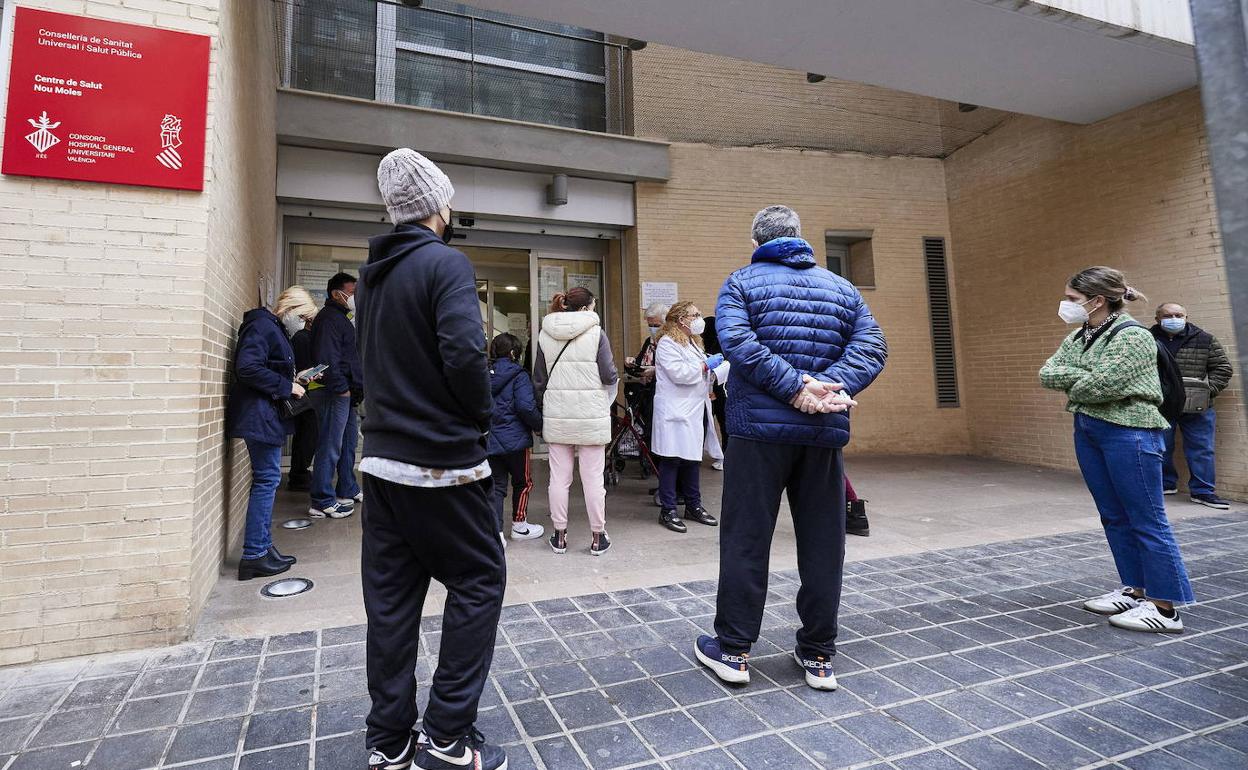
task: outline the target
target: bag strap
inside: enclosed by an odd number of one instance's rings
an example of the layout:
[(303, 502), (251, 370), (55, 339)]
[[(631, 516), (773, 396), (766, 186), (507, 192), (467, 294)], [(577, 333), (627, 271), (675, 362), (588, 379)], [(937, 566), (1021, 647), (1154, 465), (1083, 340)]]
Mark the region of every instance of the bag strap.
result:
[(1134, 320), (1113, 326), (1106, 334), (1105, 339), (1107, 344), (1120, 330), (1133, 327), (1138, 328), (1147, 328)]
[(547, 376), (547, 381), (550, 382), (553, 378), (553, 374), (555, 367), (570, 344), (575, 338), (567, 340), (561, 349), (553, 363), (548, 367)]

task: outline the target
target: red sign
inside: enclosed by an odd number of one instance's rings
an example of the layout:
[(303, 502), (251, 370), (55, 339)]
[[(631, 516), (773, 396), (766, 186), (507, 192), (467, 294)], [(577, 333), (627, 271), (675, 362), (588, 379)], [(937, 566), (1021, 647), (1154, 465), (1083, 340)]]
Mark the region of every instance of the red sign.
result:
[(1, 172), (7, 174), (197, 190), (202, 190), (210, 41), (209, 37), (18, 7), (16, 11)]

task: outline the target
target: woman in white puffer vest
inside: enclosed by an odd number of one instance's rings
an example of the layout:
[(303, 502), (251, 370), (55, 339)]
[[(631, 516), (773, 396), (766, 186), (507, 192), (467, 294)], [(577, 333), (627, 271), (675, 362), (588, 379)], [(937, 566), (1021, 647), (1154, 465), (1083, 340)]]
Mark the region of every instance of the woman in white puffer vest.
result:
[(579, 471), (592, 533), (590, 553), (599, 556), (611, 546), (605, 528), (605, 448), (611, 438), (611, 405), (615, 399), (618, 377), (607, 337), (602, 331), (592, 292), (582, 286), (553, 297), (549, 314), (543, 319), (533, 373), (534, 385), (543, 413), (543, 438), (548, 444), (550, 476), (548, 493), (553, 530), (549, 543), (556, 554), (566, 553), (567, 546), (568, 500), (575, 462), (579, 457)]

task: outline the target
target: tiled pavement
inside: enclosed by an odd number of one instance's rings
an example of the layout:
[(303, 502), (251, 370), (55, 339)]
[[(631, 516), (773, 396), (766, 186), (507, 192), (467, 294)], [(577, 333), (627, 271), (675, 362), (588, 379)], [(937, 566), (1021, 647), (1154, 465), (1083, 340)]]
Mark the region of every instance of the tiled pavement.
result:
[[(1124, 633), (1076, 607), (1077, 600), (1116, 586), (1101, 533), (1084, 532), (848, 564), (837, 671), (843, 687), (833, 694), (807, 689), (789, 655), (794, 636), (795, 574), (773, 573), (763, 639), (753, 653), (754, 682), (742, 689), (726, 689), (692, 662), (689, 644), (712, 620), (715, 584), (708, 581), (507, 606), (479, 725), (489, 738), (509, 745), (511, 768), (772, 768), (845, 767), (904, 770), (959, 768), (1248, 768), (1248, 521), (1237, 515), (1188, 520), (1176, 526), (1200, 602), (1183, 613), (1189, 631), (1177, 637)], [(362, 626), (189, 645), (144, 654), (0, 670), (0, 769), (89, 767), (109, 770), (173, 767), (207, 770), (363, 767), (361, 727), (368, 703), (363, 676)], [(438, 633), (426, 631), (423, 649), (437, 649)], [(417, 677), (427, 683), (430, 661), (422, 657)]]

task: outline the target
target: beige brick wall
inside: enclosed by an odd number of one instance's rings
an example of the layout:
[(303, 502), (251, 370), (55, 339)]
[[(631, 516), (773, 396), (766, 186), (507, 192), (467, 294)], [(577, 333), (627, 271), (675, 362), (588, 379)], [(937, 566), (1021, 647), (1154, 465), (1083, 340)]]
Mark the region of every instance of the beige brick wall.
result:
[[(936, 159), (880, 158), (807, 151), (714, 148), (703, 145), (676, 144), (672, 148), (672, 179), (665, 184), (637, 184), (636, 254), (640, 281), (678, 281), (680, 292), (710, 315), (721, 283), (731, 271), (747, 263), (750, 255), (750, 226), (754, 213), (768, 204), (783, 203), (794, 207), (802, 218), (803, 230), (822, 262), (824, 230), (872, 230), (877, 288), (862, 293), (889, 338), (890, 356), (884, 375), (863, 396), (854, 420), (854, 449), (869, 452), (924, 453), (966, 453), (971, 449), (964, 409), (937, 409), (921, 240), (923, 236), (949, 236), (943, 162)], [(637, 339), (641, 323), (635, 311), (629, 320), (637, 326), (630, 339)]]
[[(212, 507), (201, 478), (219, 418), (202, 407), (224, 340), (206, 350), (204, 328), (224, 328), (223, 316), (235, 308), (208, 291), (224, 292), (214, 274), (230, 263), (230, 246), (209, 245), (209, 231), (232, 213), (239, 216), (259, 200), (225, 192), (243, 183), (227, 180), (214, 164), (235, 148), (214, 133), (237, 134), (221, 101), (223, 72), (236, 80), (255, 77), (243, 53), (224, 60), (218, 29), (219, 0), (148, 0), (122, 3), (73, 0), (26, 0), (22, 5), (212, 35), (213, 42), (205, 189), (203, 193), (13, 177), (0, 177), (0, 294), (7, 298), (0, 308), (0, 483), (4, 490), (0, 525), (0, 665), (171, 642), (185, 637), (193, 619), (192, 594), (203, 595), (202, 575), (192, 586), (192, 531)], [(239, 227), (231, 242), (237, 245), (256, 231)], [(271, 180), (272, 168), (258, 167), (255, 177)]]
[[(958, 151), (946, 163), (959, 305), (962, 364), (974, 376), (963, 380), (975, 452), (1015, 461), (1062, 467), (1074, 467), (1069, 418), (1062, 410), (1062, 396), (1038, 388), (1036, 372), (1068, 330), (1055, 316), (1066, 278), (1086, 266), (1103, 263), (1123, 269), (1132, 284), (1150, 296), (1150, 304), (1130, 308), (1141, 321), (1150, 323), (1156, 303), (1175, 300), (1187, 306), (1193, 321), (1235, 349), (1199, 97), (1194, 89), (1089, 126), (1077, 126), (1018, 116), (988, 136)], [(1248, 500), (1248, 423), (1243, 404), (1243, 384), (1238, 376), (1218, 402), (1219, 428), (1217, 449), (1220, 492)]]

